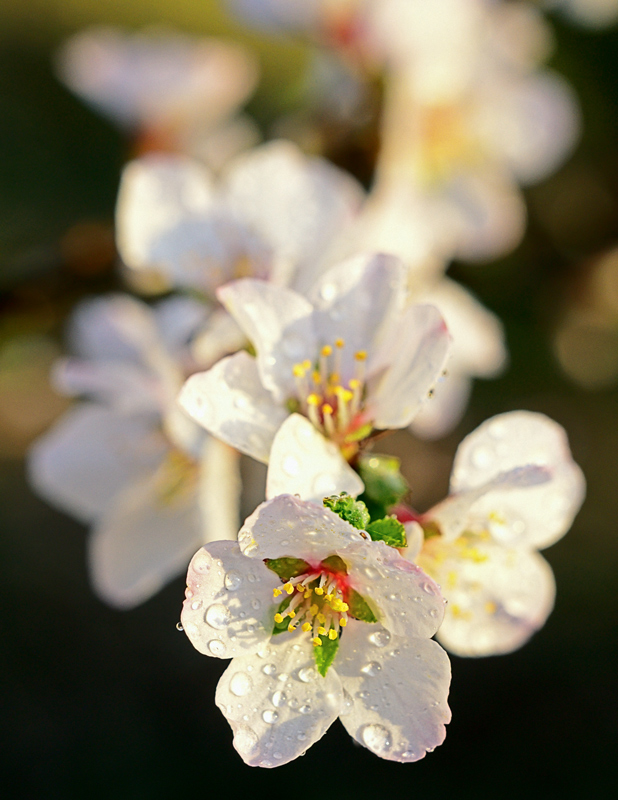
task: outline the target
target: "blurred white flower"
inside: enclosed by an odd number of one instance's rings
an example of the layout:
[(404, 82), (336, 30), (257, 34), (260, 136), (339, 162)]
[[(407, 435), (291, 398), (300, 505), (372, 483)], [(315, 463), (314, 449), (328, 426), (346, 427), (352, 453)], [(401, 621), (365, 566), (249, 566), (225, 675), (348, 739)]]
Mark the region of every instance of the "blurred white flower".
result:
[(257, 134), (249, 119), (234, 116), (239, 107), (252, 93), (257, 82), (257, 68), (254, 58), (240, 46), (214, 39), (200, 39), (161, 28), (151, 28), (138, 33), (127, 33), (113, 28), (99, 27), (78, 34), (67, 41), (57, 55), (57, 71), (62, 81), (81, 98), (122, 127), (143, 137), (142, 145), (147, 149), (179, 150), (201, 156), (216, 168), (237, 152), (255, 143)]
[(555, 585), (551, 568), (537, 551), (559, 540), (569, 528), (584, 498), (586, 480), (572, 458), (563, 427), (541, 414), (521, 410), (492, 417), (464, 440), (457, 451), (451, 477), (449, 497), (419, 518), (427, 537), (419, 554), (407, 554), (441, 585), (448, 604), (438, 638), (449, 651), (461, 656), (482, 656), (509, 652), (518, 648), (543, 625), (554, 605)]
[(51, 430), (36, 442), (30, 453), (29, 472), (33, 487), (49, 502), (93, 527), (89, 542), (89, 558), (92, 581), (98, 594), (113, 606), (131, 607), (147, 599), (171, 578), (181, 573), (195, 548), (211, 539), (234, 538), (237, 529), (239, 483), (237, 453), (206, 435), (176, 404), (176, 395), (191, 365), (187, 349), (188, 340), (204, 321), (205, 309), (194, 301), (178, 298), (167, 300), (153, 309), (127, 296), (115, 295), (81, 303), (72, 321), (70, 343), (76, 356), (58, 363), (54, 378), (59, 392), (88, 398), (71, 408)]
[[(222, 360), (207, 372), (195, 374), (185, 383), (179, 401), (192, 417), (213, 434), (256, 459), (272, 464), (267, 487), (267, 497), (280, 493), (278, 476), (284, 475), (286, 491), (319, 501), (327, 494), (343, 491), (355, 495), (362, 491), (362, 482), (347, 463), (374, 429), (404, 428), (412, 422), (444, 369), (451, 339), (437, 308), (407, 304), (406, 271), (399, 259), (383, 255), (356, 257), (328, 271), (316, 285), (309, 300), (289, 289), (249, 278), (229, 284), (219, 291), (219, 297), (255, 347), (255, 359), (244, 351)], [(308, 418), (320, 435), (312, 434), (312, 428), (300, 414)], [(280, 470), (273, 471), (273, 460), (280, 462)], [(321, 448), (321, 455), (314, 454), (314, 447)]]
[(201, 549), (191, 561), (181, 622), (193, 645), (204, 655), (233, 659), (217, 685), (216, 703), (233, 728), (235, 749), (250, 766), (275, 767), (297, 758), (322, 737), (337, 716), (353, 738), (382, 758), (403, 762), (417, 761), (443, 741), (450, 716), (447, 700), (451, 666), (445, 653), (431, 638), (440, 624), (444, 606), (437, 586), (420, 570), (382, 542), (375, 542), (328, 510), (284, 494), (261, 505), (245, 522), (236, 543), (216, 542)]

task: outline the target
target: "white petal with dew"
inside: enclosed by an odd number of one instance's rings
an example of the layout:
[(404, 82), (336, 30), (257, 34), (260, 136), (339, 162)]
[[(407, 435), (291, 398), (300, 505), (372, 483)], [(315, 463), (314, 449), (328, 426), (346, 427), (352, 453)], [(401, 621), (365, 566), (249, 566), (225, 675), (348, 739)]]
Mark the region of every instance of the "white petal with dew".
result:
[(317, 344), (313, 328), (311, 304), (302, 296), (291, 290), (258, 280), (246, 279), (230, 283), (219, 290), (218, 297), (228, 310), (232, 314), (255, 348), (257, 355), (257, 364), (263, 384), (279, 402), (284, 402), (295, 391), (294, 365), (307, 359), (314, 360), (317, 355)]
[(188, 561), (202, 541), (202, 521), (197, 499), (195, 472), (189, 467), (185, 472), (171, 461), (164, 461), (155, 473), (129, 486), (116, 497), (93, 531), (89, 541), (89, 559), (91, 578), (97, 594), (108, 603), (119, 608), (131, 608), (148, 599), (170, 580), (184, 572)]
[(433, 636), (442, 622), (444, 611), (444, 602), (438, 586), (426, 573), (399, 554), (397, 550), (380, 541), (368, 542), (340, 553), (348, 567), (350, 586), (364, 598), (376, 616), (387, 637), (391, 635), (425, 637)]
[(353, 544), (369, 544), (356, 529), (326, 508), (288, 495), (281, 495), (260, 505), (245, 522), (239, 533), (238, 538), (241, 550), (253, 559), (277, 558), (286, 556), (304, 559), (314, 564), (329, 556), (341, 551)]
[(209, 656), (227, 658), (256, 652), (267, 643), (271, 636), (274, 623), (273, 589), (281, 584), (280, 579), (259, 560), (249, 559), (242, 555), (236, 542), (216, 541), (208, 544), (197, 552), (190, 563), (187, 578), (187, 590), (180, 621), (188, 637), (199, 652)]
[(298, 414), (292, 414), (283, 423), (274, 438), (270, 454), (266, 490), (267, 500), (283, 493), (297, 495), (304, 500), (309, 500), (321, 504), (324, 497), (343, 492), (355, 497), (364, 490), (364, 485), (358, 475), (346, 462), (336, 444), (326, 439), (312, 424), (308, 419)]
[(159, 417), (152, 415), (124, 415), (94, 403), (84, 403), (70, 409), (46, 434), (39, 438), (30, 451), (28, 464), (29, 478), (36, 491), (54, 505), (86, 522), (94, 521), (107, 510), (114, 497), (128, 485), (156, 470), (169, 449), (158, 429)]
[(585, 492), (585, 481), (581, 471), (572, 458), (564, 429), (557, 423), (542, 414), (524, 411), (517, 411), (492, 417), (462, 441), (456, 454), (451, 477), (451, 492), (460, 492), (481, 487), (503, 472), (531, 465), (545, 469), (551, 475), (551, 480), (516, 491), (512, 488), (502, 493), (499, 487), (484, 496), (474, 507), (475, 518), (469, 520), (480, 525), (493, 520), (490, 533), (506, 543), (519, 543), (537, 547), (546, 547), (559, 539), (568, 530), (583, 500)]
[(220, 361), (208, 371), (191, 376), (184, 386), (179, 397), (179, 402), (192, 418), (214, 435), (241, 451), (263, 462), (267, 462), (275, 433), (288, 414), (283, 408), (275, 404), (270, 393), (265, 390), (260, 380), (254, 358), (242, 351)]
[(216, 693), (216, 703), (232, 727), (234, 734), (234, 746), (246, 763), (252, 766), (275, 767), (287, 763), (301, 755), (313, 744), (321, 738), (339, 714), (343, 705), (343, 694), (339, 678), (332, 667), (323, 678), (316, 670), (312, 643), (308, 636), (297, 633), (285, 633), (273, 638), (267, 646), (253, 655), (235, 658), (220, 679)]
[(343, 634), (335, 666), (349, 701), (340, 721), (354, 739), (382, 758), (402, 762), (416, 762), (443, 742), (446, 734), (445, 725), (452, 719), (447, 700), (451, 674), (449, 659), (443, 649), (435, 641), (406, 637), (393, 637), (385, 646), (376, 646), (372, 640), (371, 624), (352, 621)]
[(384, 340), (378, 360), (387, 365), (383, 374), (369, 384), (367, 405), (375, 427), (384, 429), (405, 427), (409, 424), (428, 397), (429, 393), (443, 372), (450, 349), (450, 335), (440, 314), (434, 306), (411, 306), (397, 319), (392, 321), (388, 337)]
[(545, 622), (553, 607), (555, 594), (555, 583), (552, 571), (543, 557), (536, 552), (518, 548), (507, 548), (489, 541), (480, 541), (475, 537), (463, 537), (453, 543), (443, 543), (438, 539), (430, 540), (417, 561), (442, 585), (447, 602), (444, 621), (438, 633), (438, 639), (449, 651), (460, 656), (485, 656), (511, 652), (524, 644)]

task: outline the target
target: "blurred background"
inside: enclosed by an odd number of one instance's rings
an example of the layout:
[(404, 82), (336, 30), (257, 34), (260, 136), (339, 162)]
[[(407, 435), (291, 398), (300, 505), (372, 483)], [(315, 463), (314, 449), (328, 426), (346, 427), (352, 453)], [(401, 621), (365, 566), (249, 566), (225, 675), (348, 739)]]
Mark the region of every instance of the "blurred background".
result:
[[(447, 273), (471, 289), (505, 324), (511, 363), (498, 380), (476, 382), (468, 412), (455, 431), (440, 442), (421, 442), (404, 432), (383, 441), (382, 448), (401, 457), (417, 509), (425, 509), (445, 495), (453, 454), (461, 438), (492, 414), (520, 408), (544, 412), (567, 428), (574, 456), (588, 479), (588, 496), (571, 532), (545, 554), (554, 569), (558, 587), (556, 608), (544, 629), (514, 655), (475, 660), (453, 658), (452, 721), (445, 744), (414, 766), (384, 762), (355, 746), (339, 723), (301, 759), (274, 772), (247, 768), (232, 749), (230, 728), (213, 703), (216, 683), (226, 663), (201, 657), (176, 629), (185, 583), (179, 578), (145, 604), (129, 612), (114, 611), (92, 596), (85, 565), (85, 528), (38, 499), (27, 486), (24, 469), (26, 448), (68, 405), (48, 385), (48, 367), (62, 351), (63, 324), (80, 298), (122, 287), (114, 251), (113, 215), (120, 170), (135, 146), (110, 123), (84, 105), (56, 80), (52, 64), (58, 46), (71, 34), (95, 22), (135, 27), (158, 22), (192, 33), (226, 36), (256, 50), (262, 80), (247, 108), (267, 139), (277, 119), (298, 109), (307, 50), (300, 40), (262, 37), (235, 26), (215, 0), (109, 0), (104, 5), (87, 0), (4, 0), (0, 9), (0, 488), (2, 631), (0, 666), (6, 696), (2, 705), (4, 785), (14, 797), (160, 798), (211, 792), (320, 792), (358, 798), (430, 792), (438, 796), (511, 798), (527, 795), (611, 797), (618, 775), (613, 754), (618, 742), (617, 636), (618, 626), (618, 239), (618, 28), (591, 33), (553, 18), (558, 45), (550, 64), (567, 78), (579, 96), (584, 123), (583, 138), (573, 157), (552, 177), (526, 192), (530, 217), (525, 241), (508, 258), (479, 267), (454, 263)], [(361, 148), (350, 145), (327, 154), (366, 179)]]

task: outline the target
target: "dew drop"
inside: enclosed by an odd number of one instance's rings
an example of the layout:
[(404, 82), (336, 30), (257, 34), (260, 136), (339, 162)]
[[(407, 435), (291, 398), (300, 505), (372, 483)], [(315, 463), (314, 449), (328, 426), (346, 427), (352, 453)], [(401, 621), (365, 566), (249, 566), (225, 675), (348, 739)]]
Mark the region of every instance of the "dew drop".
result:
[(332, 301), (337, 294), (337, 286), (333, 283), (324, 283), (320, 290), (320, 295), (324, 301)]
[(261, 606), (261, 601), (256, 598), (254, 598), (251, 602), (251, 606), (254, 610), (258, 610)]
[(308, 703), (304, 703), (299, 709), (300, 713), (305, 714), (309, 714), (311, 711), (311, 707)]
[(262, 672), (267, 675), (274, 675), (276, 671), (276, 667), (274, 664), (270, 663), (265, 665), (262, 668)]
[(414, 751), (408, 750), (406, 750), (401, 753), (401, 758), (406, 759), (410, 759), (414, 758), (415, 754)]
[(258, 746), (258, 737), (252, 729), (244, 725), (237, 728), (237, 729), (234, 735), (233, 743), (236, 750), (243, 755), (248, 755)]
[(225, 574), (224, 582), (225, 588), (229, 591), (237, 591), (242, 583), (242, 577), (237, 571), (231, 571)]
[(243, 672), (238, 672), (232, 676), (229, 686), (231, 692), (235, 695), (239, 697), (243, 696), (249, 693), (253, 687), (253, 682), (250, 676)]
[(377, 662), (373, 661), (366, 664), (361, 668), (361, 672), (370, 676), (376, 676), (382, 669), (381, 665)]
[(279, 716), (278, 712), (271, 709), (266, 709), (262, 714), (262, 719), (268, 724), (274, 724), (278, 720)]
[(434, 618), (436, 618), (438, 615), (437, 609), (433, 608), (429, 611), (430, 616)]
[(317, 674), (316, 670), (312, 667), (306, 667), (299, 670), (298, 677), (302, 682), (309, 683), (317, 678)]
[(176, 629), (179, 631), (184, 631), (184, 628), (181, 622), (178, 622), (176, 625)]
[(370, 724), (365, 727), (362, 732), (362, 740), (367, 747), (378, 755), (385, 753), (391, 748), (392, 742), (391, 735), (388, 729), (381, 725), (375, 724)]
[(230, 621), (231, 615), (230, 610), (225, 606), (221, 604), (212, 604), (206, 611), (205, 616), (205, 620), (207, 624), (216, 629), (223, 629), (227, 627)]
[(433, 584), (429, 583), (430, 582), (425, 582), (422, 587), (425, 592), (432, 595), (435, 595), (434, 587)]
[(306, 741), (307, 737), (305, 733), (301, 732), (297, 734), (297, 740), (303, 742), (301, 741)]
[(340, 716), (343, 716), (347, 714), (352, 710), (354, 703), (353, 699), (348, 692), (344, 688), (343, 693), (343, 704), (340, 712)]
[(191, 603), (191, 609), (194, 610), (198, 610), (202, 605), (202, 601), (200, 600), (196, 600)]
[(387, 645), (390, 641), (391, 637), (390, 633), (386, 629), (383, 629), (376, 631), (369, 636), (369, 641), (374, 645), (378, 647), (383, 647)]
[(371, 567), (367, 567), (366, 566), (365, 571), (366, 576), (370, 579), (374, 579), (379, 577), (379, 573), (378, 572), (375, 568)]
[(474, 466), (481, 469), (490, 467), (494, 460), (494, 456), (491, 450), (487, 447), (483, 445), (479, 445), (473, 450), (471, 458)]
[(287, 695), (282, 691), (276, 691), (272, 697), (272, 702), (275, 707), (281, 707), (286, 704), (287, 699)]
[(215, 656), (219, 657), (223, 656), (226, 650), (225, 644), (220, 640), (214, 639), (208, 642), (208, 647), (211, 653)]

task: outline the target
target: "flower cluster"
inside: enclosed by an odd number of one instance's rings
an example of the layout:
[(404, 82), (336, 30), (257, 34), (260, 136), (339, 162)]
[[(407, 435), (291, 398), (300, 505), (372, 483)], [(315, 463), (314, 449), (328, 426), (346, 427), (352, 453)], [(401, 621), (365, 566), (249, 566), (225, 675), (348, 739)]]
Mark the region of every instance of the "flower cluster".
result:
[[(121, 608), (140, 604), (190, 564), (181, 625), (198, 651), (231, 660), (217, 687), (216, 701), (234, 731), (234, 745), (247, 765), (270, 767), (288, 763), (321, 737), (338, 716), (353, 738), (383, 759), (414, 762), (444, 741), (450, 662), (433, 635), (453, 654), (481, 656), (512, 651), (544, 624), (556, 591), (550, 567), (538, 553), (567, 532), (584, 497), (584, 480), (559, 425), (538, 413), (515, 411), (492, 418), (466, 437), (456, 454), (448, 499), (424, 512), (409, 506), (409, 488), (396, 459), (374, 452), (375, 440), (398, 428), (432, 439), (453, 429), (465, 410), (474, 378), (496, 376), (507, 361), (501, 322), (464, 288), (444, 275), (451, 259), (486, 260), (512, 251), (523, 235), (526, 211), (520, 187), (552, 172), (574, 147), (579, 127), (578, 107), (566, 82), (543, 66), (551, 48), (551, 33), (538, 8), (524, 2), (483, 0), (229, 0), (236, 13), (265, 29), (300, 31), (323, 52), (315, 102), (354, 134), (355, 114), (336, 101), (353, 86), (358, 108), (369, 108), (375, 141), (370, 189), (322, 155), (306, 155), (300, 144), (321, 141), (322, 131), (311, 115), (288, 115), (274, 130), (296, 132), (296, 143), (280, 138), (256, 145), (257, 127), (236, 113), (257, 81), (252, 58), (233, 45), (152, 31), (130, 36), (107, 30), (83, 33), (63, 48), (58, 68), (69, 87), (133, 132), (142, 154), (123, 168), (116, 211), (116, 238), (124, 275), (135, 293), (168, 296), (150, 304), (124, 293), (85, 302), (77, 309), (69, 335), (74, 355), (60, 362), (53, 376), (59, 391), (82, 399), (32, 448), (31, 482), (49, 500), (93, 527), (88, 550), (93, 584), (100, 597)], [(265, 497), (238, 532), (241, 453), (268, 465)]]

